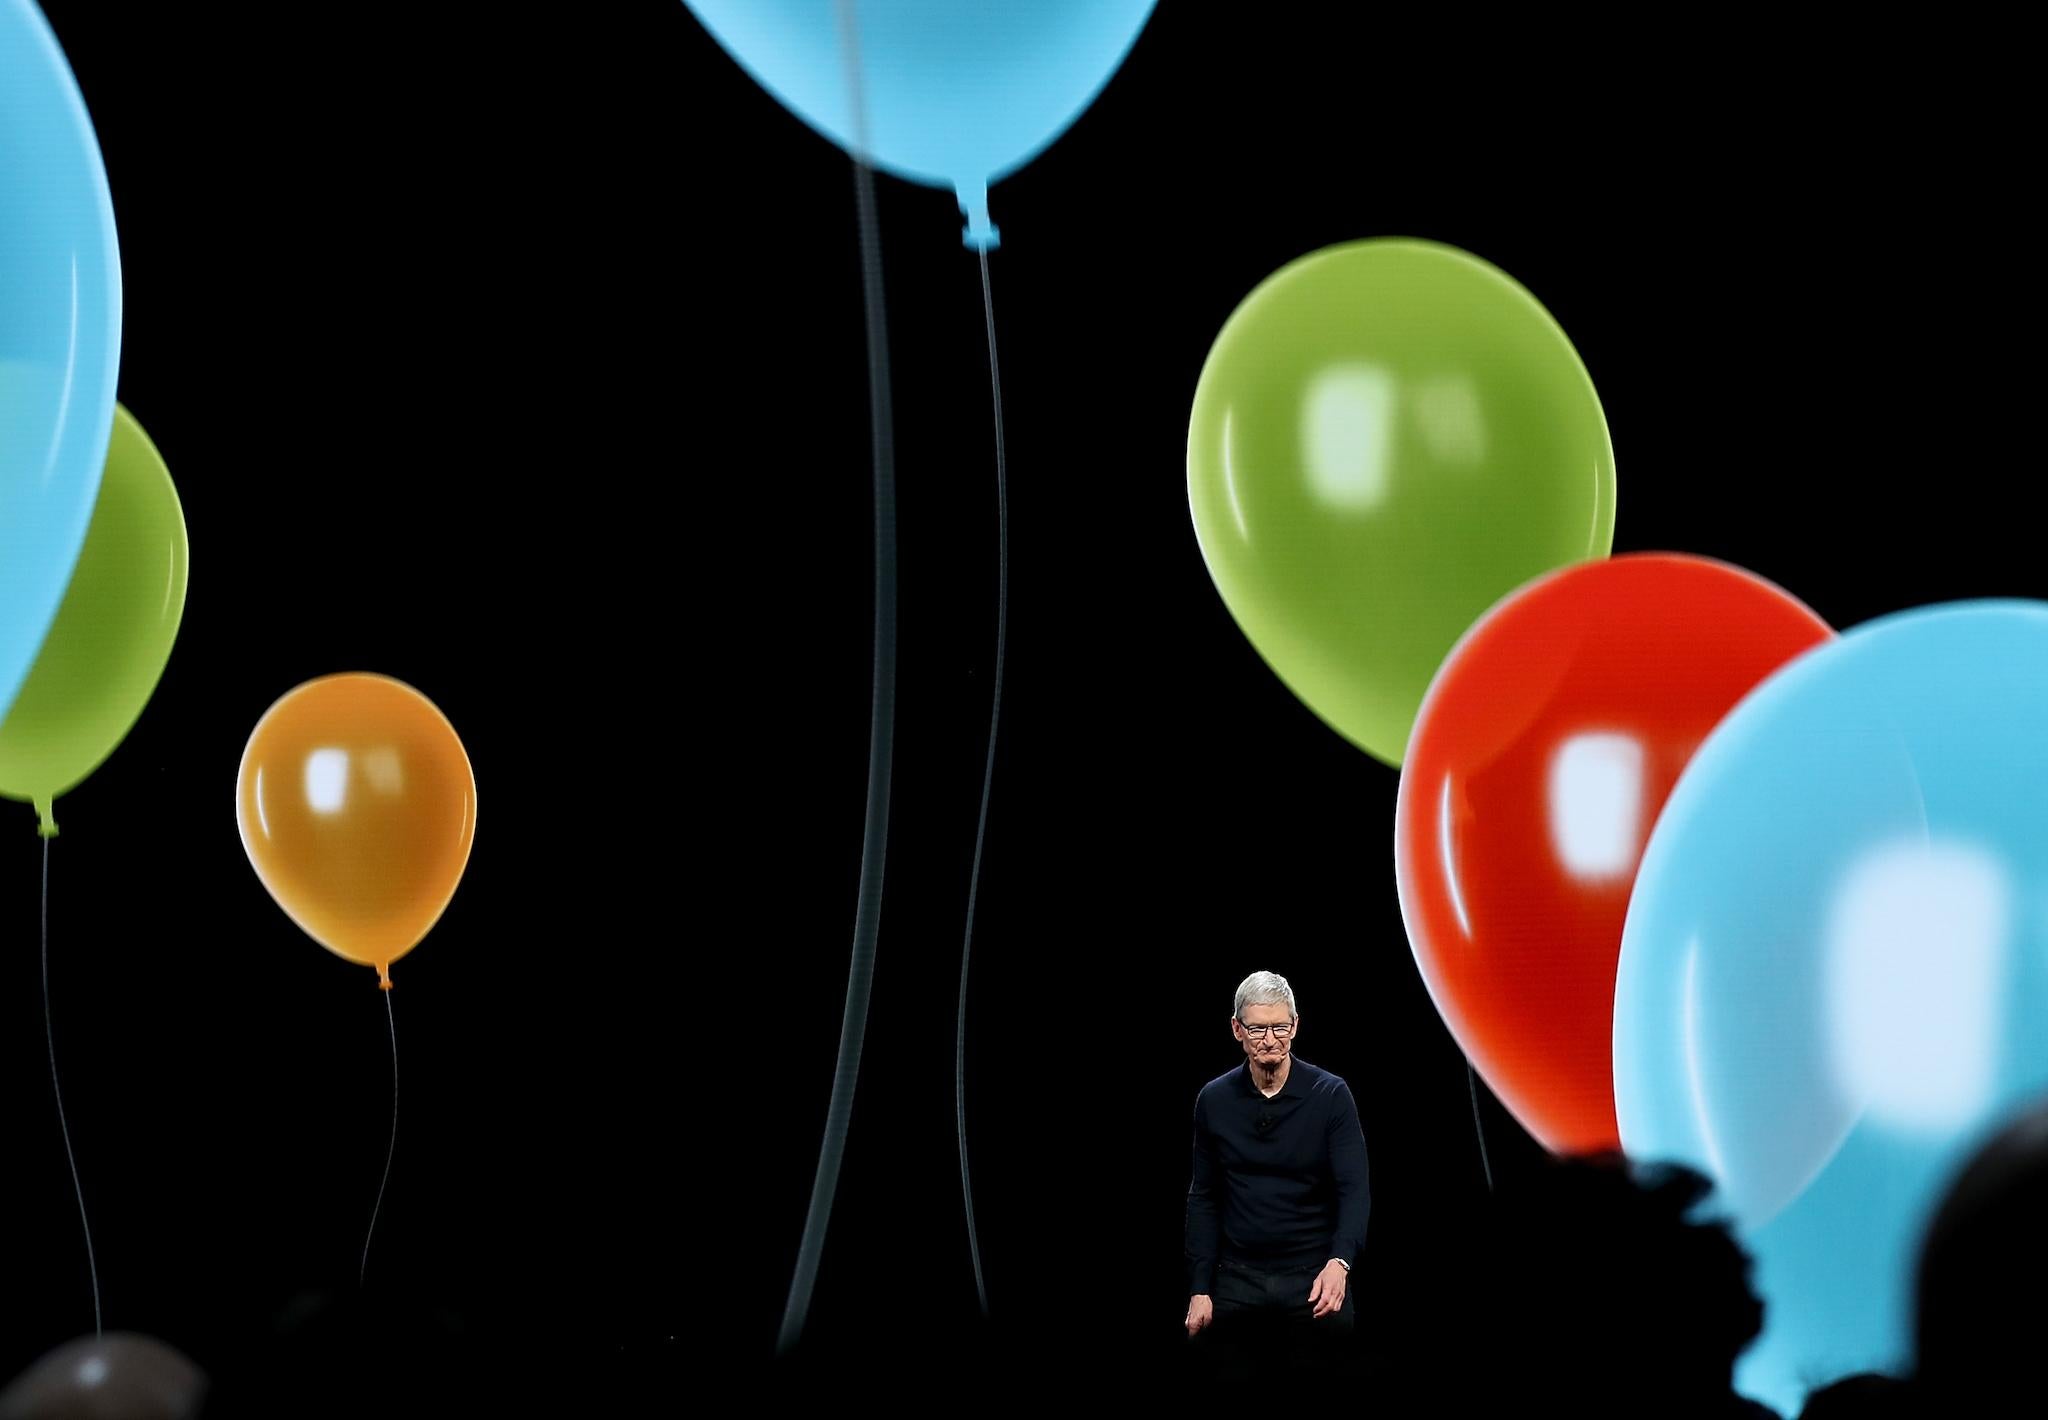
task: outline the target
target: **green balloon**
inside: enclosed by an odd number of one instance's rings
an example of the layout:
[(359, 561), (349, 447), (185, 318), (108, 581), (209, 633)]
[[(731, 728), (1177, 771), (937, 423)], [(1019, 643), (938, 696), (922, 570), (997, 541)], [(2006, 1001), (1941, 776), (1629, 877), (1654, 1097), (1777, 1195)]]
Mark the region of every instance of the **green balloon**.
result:
[(62, 604), (11, 710), (0, 724), (0, 796), (32, 802), (37, 806), (42, 836), (56, 835), (51, 801), (84, 780), (113, 752), (136, 722), (162, 675), (183, 616), (189, 549), (180, 501), (161, 456), (132, 416), (116, 405), (105, 471), (86, 538)]
[(1589, 375), (1559, 325), (1527, 291), (1497, 268), (1456, 248), (1417, 240), (1375, 239), (1330, 247), (1289, 264), (1260, 284), (1229, 318), (1203, 367), (1190, 420), (1187, 479), (1193, 520), (1208, 571), (1241, 629), (1282, 681), (1331, 727), (1374, 757), (1398, 767), (1427, 686), (1457, 641), (1496, 601), (1537, 576), (1611, 551), (1616, 479), (1608, 429)]

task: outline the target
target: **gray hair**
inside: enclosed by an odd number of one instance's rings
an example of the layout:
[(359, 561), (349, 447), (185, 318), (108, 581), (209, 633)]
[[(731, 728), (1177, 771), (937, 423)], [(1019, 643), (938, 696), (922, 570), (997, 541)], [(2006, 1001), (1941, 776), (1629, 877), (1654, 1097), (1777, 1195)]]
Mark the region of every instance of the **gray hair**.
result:
[(1233, 1016), (1241, 1020), (1244, 1007), (1253, 1004), (1285, 1004), (1291, 1020), (1298, 1017), (1294, 993), (1286, 979), (1274, 972), (1258, 971), (1245, 978), (1236, 990)]

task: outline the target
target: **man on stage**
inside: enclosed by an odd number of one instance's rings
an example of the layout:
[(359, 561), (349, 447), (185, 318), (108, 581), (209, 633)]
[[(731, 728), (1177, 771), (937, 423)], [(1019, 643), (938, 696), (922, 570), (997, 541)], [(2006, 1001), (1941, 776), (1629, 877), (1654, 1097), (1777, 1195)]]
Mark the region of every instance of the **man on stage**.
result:
[(1185, 1324), (1187, 1334), (1218, 1354), (1222, 1374), (1247, 1378), (1288, 1360), (1330, 1362), (1341, 1356), (1351, 1338), (1356, 1310), (1350, 1292), (1350, 1270), (1364, 1243), (1370, 1203), (1367, 1153), (1355, 1102), (1345, 1080), (1292, 1054), (1300, 1029), (1294, 994), (1285, 978), (1263, 970), (1246, 978), (1236, 992), (1231, 1028), (1247, 1059), (1200, 1090), (1194, 1113), (1193, 1170), (1185, 1225), (1190, 1298)]

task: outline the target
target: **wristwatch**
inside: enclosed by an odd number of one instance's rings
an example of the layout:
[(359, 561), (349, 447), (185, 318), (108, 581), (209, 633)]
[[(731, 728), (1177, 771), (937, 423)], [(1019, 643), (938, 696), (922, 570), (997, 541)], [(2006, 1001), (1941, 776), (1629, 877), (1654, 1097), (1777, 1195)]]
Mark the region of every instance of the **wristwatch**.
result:
[(1347, 1273), (1352, 1270), (1351, 1264), (1341, 1259), (1333, 1258), (1331, 1261), (1337, 1262)]

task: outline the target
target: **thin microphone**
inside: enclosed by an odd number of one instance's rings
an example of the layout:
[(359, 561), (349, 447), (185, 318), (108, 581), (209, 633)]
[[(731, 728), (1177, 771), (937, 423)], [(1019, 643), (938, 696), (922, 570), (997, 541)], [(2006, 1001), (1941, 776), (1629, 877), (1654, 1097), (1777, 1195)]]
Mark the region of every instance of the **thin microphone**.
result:
[(1272, 1115), (1268, 1112), (1262, 1112), (1255, 1122), (1255, 1132), (1261, 1136), (1265, 1135), (1273, 1125), (1275, 1121)]

